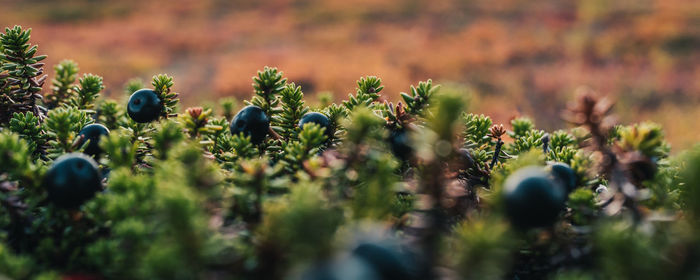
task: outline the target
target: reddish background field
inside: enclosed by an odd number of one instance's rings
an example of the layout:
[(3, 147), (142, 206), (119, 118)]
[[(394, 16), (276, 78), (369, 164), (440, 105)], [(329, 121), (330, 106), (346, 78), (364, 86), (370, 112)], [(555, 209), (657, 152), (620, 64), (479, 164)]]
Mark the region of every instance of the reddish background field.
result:
[(450, 90), (458, 90), (473, 95), (471, 110), (492, 115), (500, 123), (518, 115), (531, 115), (542, 129), (565, 127), (558, 115), (577, 87), (586, 86), (619, 100), (617, 110), (624, 122), (648, 119), (664, 124), (675, 151), (700, 141), (697, 125), (700, 113), (700, 0), (581, 0), (577, 1), (479, 0), (394, 0), (390, 1), (344, 0), (317, 1), (313, 0), (237, 1), (214, 0), (170, 1), (105, 1), (91, 0), (69, 1), (1, 1), (0, 26), (24, 25), (33, 28), (33, 42), (40, 44), (40, 53), (49, 54), (48, 67), (66, 57), (80, 63), (81, 72), (91, 72), (104, 76), (108, 95), (121, 94), (124, 82), (136, 76), (146, 80), (154, 74), (164, 72), (176, 76), (176, 86), (187, 106), (226, 96), (248, 98), (252, 92), (250, 77), (265, 65), (278, 66), (293, 81), (301, 84), (307, 95), (314, 96), (322, 92), (332, 93), (338, 101), (354, 90), (354, 81), (362, 75), (378, 75), (384, 79), (387, 94), (392, 98), (420, 80), (432, 78)]

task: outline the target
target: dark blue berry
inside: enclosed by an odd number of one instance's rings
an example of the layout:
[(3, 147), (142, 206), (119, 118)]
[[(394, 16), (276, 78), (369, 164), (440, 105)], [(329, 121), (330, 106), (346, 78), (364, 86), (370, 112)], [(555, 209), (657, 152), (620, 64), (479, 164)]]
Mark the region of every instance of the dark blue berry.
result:
[(309, 123), (314, 123), (325, 129), (325, 134), (329, 139), (332, 135), (330, 118), (321, 113), (315, 112), (311, 112), (302, 116), (298, 124), (299, 128), (303, 129), (304, 124)]
[(76, 209), (86, 201), (94, 197), (95, 193), (102, 189), (101, 181), (102, 177), (96, 163), (92, 158), (80, 153), (72, 153), (60, 157), (53, 163), (44, 177), (43, 184), (48, 193), (48, 198), (51, 203), (61, 208)]
[(131, 119), (139, 123), (147, 123), (156, 120), (161, 114), (163, 110), (163, 104), (156, 92), (150, 89), (140, 89), (130, 96), (127, 108), (127, 112)]
[(576, 188), (577, 178), (575, 173), (568, 164), (558, 162), (549, 165), (550, 171), (555, 180), (563, 186), (564, 186), (568, 194)]
[(260, 107), (252, 105), (250, 105), (239, 111), (234, 117), (230, 125), (230, 130), (233, 135), (243, 134), (250, 137), (253, 144), (259, 144), (263, 142), (270, 128), (270, 119)]
[(392, 131), (389, 137), (389, 141), (392, 152), (396, 157), (402, 160), (406, 160), (410, 158), (413, 153), (413, 149), (411, 145), (410, 146), (410, 141), (408, 133), (404, 130), (400, 130), (396, 131)]
[(415, 261), (410, 256), (410, 255), (400, 251), (397, 247), (390, 244), (378, 243), (373, 242), (371, 243), (362, 243), (353, 250), (352, 255), (364, 261), (378, 273), (380, 279), (415, 279), (416, 273)]
[(550, 177), (542, 168), (536, 167), (527, 167), (519, 170), (509, 176), (504, 185), (505, 206), (507, 215), (512, 224), (518, 228), (525, 229), (548, 226), (553, 224), (557, 219), (564, 206), (566, 193), (562, 186), (550, 178)]
[(102, 124), (91, 124), (84, 127), (80, 132), (78, 136), (78, 145), (83, 145), (87, 141), (89, 141), (83, 152), (98, 159), (103, 150), (99, 147), (99, 143), (101, 136), (109, 134), (109, 130)]

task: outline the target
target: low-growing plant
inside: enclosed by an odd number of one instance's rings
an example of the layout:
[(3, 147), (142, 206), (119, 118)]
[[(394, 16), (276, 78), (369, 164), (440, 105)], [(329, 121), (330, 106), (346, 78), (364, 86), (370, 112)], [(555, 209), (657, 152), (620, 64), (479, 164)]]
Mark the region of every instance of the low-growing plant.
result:
[(102, 78), (88, 73), (77, 80), (78, 64), (65, 60), (54, 67), (51, 91), (42, 95), (44, 56), (36, 55), (38, 48), (29, 43), (30, 31), (17, 26), (0, 35), (0, 248), (0, 278), (27, 279), (497, 279), (587, 278), (600, 279), (700, 278), (700, 205), (700, 146), (672, 157), (661, 127), (652, 123), (625, 125), (614, 123), (609, 100), (590, 92), (581, 92), (563, 115), (573, 129), (546, 132), (524, 117), (513, 119), (508, 127), (486, 116), (469, 113), (464, 93), (442, 92), (429, 80), (410, 87), (397, 103), (382, 100), (381, 78), (370, 76), (358, 79), (356, 91), (346, 101), (310, 108), (301, 87), (287, 80), (281, 70), (267, 66), (253, 77), (253, 95), (236, 114), (237, 102), (227, 99), (220, 101), (221, 112), (205, 106), (178, 110), (178, 94), (171, 91), (176, 79), (167, 75), (154, 75), (151, 89), (136, 79), (127, 83), (128, 100), (101, 97)]

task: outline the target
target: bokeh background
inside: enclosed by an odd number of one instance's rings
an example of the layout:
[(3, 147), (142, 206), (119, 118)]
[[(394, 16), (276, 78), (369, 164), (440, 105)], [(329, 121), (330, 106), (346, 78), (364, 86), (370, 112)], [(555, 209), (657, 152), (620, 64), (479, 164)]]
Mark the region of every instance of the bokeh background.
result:
[(223, 97), (249, 98), (252, 93), (251, 77), (265, 65), (278, 67), (312, 99), (332, 95), (338, 102), (354, 91), (355, 80), (364, 75), (376, 75), (383, 78), (387, 97), (394, 99), (410, 85), (429, 78), (444, 85), (445, 90), (458, 90), (472, 95), (471, 111), (490, 115), (498, 122), (506, 123), (513, 117), (523, 115), (531, 116), (541, 128), (552, 129), (565, 127), (559, 116), (566, 103), (582, 85), (618, 100), (616, 109), (622, 122), (630, 122), (649, 119), (663, 124), (676, 152), (700, 140), (700, 0), (539, 0), (324, 0), (276, 0), (270, 1), (214, 0), (106, 1), (0, 0), (0, 26), (22, 25), (33, 28), (33, 42), (39, 44), (41, 53), (49, 55), (47, 69), (62, 59), (69, 58), (79, 63), (82, 72), (90, 72), (104, 76), (109, 96), (120, 95), (127, 80), (138, 76), (147, 81), (153, 74), (168, 73), (175, 76), (176, 88), (187, 106)]

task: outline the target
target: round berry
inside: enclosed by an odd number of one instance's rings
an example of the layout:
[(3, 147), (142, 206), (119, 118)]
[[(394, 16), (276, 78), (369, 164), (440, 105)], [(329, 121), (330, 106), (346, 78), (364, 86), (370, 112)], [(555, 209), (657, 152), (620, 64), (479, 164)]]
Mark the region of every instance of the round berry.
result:
[(303, 129), (304, 124), (309, 123), (314, 123), (325, 129), (325, 134), (329, 139), (332, 135), (330, 134), (332, 133), (331, 128), (331, 123), (329, 118), (321, 113), (315, 112), (311, 112), (302, 116), (298, 124), (299, 128)]
[(140, 89), (132, 94), (129, 99), (127, 108), (127, 112), (131, 119), (139, 123), (147, 123), (156, 120), (161, 114), (163, 110), (163, 104), (156, 92), (150, 89)]
[(250, 105), (239, 111), (234, 117), (230, 125), (230, 130), (233, 135), (243, 134), (250, 137), (253, 144), (259, 144), (263, 142), (270, 128), (270, 119), (260, 107), (252, 105)]
[(399, 251), (399, 249), (389, 244), (377, 243), (362, 243), (353, 250), (352, 255), (364, 261), (378, 273), (380, 279), (415, 279), (415, 265), (413, 259), (406, 254)]
[(407, 131), (403, 130), (399, 130), (397, 131), (392, 131), (389, 137), (389, 141), (392, 152), (396, 157), (402, 160), (406, 160), (410, 158), (413, 153), (413, 149), (410, 144), (410, 140)]
[(550, 165), (549, 164), (550, 172), (556, 181), (566, 188), (567, 193), (569, 193), (575, 189), (576, 187), (577, 178), (575, 173), (568, 164), (559, 162), (557, 162)]
[(101, 136), (109, 134), (109, 130), (102, 124), (91, 124), (86, 126), (80, 131), (79, 136), (78, 145), (83, 145), (87, 141), (89, 141), (83, 152), (88, 155), (98, 158), (101, 153), (102, 153), (102, 149), (99, 147), (99, 143)]
[(86, 201), (94, 197), (95, 193), (102, 189), (101, 179), (102, 177), (96, 163), (92, 158), (80, 153), (72, 153), (60, 157), (53, 163), (44, 177), (43, 184), (48, 193), (48, 198), (50, 202), (59, 207), (71, 209), (76, 209)]
[(560, 211), (564, 208), (565, 198), (565, 191), (562, 186), (553, 181), (543, 169), (538, 167), (527, 167), (519, 170), (509, 176), (504, 185), (504, 190), (506, 214), (513, 225), (519, 228), (525, 229), (548, 226), (552, 224), (557, 220)]

